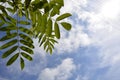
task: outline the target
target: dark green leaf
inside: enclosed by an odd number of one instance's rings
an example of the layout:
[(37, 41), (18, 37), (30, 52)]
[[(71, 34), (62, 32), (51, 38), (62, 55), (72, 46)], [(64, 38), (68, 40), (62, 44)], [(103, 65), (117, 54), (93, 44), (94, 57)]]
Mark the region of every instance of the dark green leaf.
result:
[(29, 6), (31, 2), (31, 0), (25, 0), (24, 4), (25, 2), (25, 8), (26, 10)]
[(45, 35), (42, 39), (41, 43), (40, 41), (40, 46), (42, 46), (42, 44), (46, 41), (46, 37)]
[(11, 8), (6, 8), (9, 12), (14, 13), (16, 12)]
[(0, 31), (5, 31), (16, 30), (16, 27), (12, 26), (14, 25), (10, 25), (8, 26), (0, 27)]
[(21, 54), (22, 56), (30, 61), (32, 61), (33, 60), (31, 56), (24, 52), (21, 52)]
[(71, 16), (71, 14), (70, 13), (67, 13), (63, 14), (56, 18), (58, 19), (55, 20), (59, 21), (66, 18)]
[(19, 53), (16, 54), (9, 59), (6, 65), (8, 66), (15, 62), (19, 55)]
[(20, 60), (21, 70), (23, 70), (25, 65), (23, 58), (20, 58)]
[(4, 24), (4, 22), (0, 22), (0, 26), (1, 28)]
[(23, 25), (30, 25), (30, 22), (26, 21), (19, 21), (18, 23), (22, 24)]
[(49, 41), (50, 41), (54, 44), (55, 43), (59, 43), (54, 39), (49, 39)]
[(20, 32), (19, 36), (23, 39), (31, 43), (33, 43), (33, 40), (28, 36), (24, 34), (21, 34)]
[(13, 40), (12, 40), (8, 42), (1, 46), (0, 45), (0, 49), (4, 49), (9, 47), (17, 43), (17, 39)]
[(66, 22), (61, 22), (61, 24), (65, 29), (69, 31), (70, 29), (71, 31), (71, 24)]
[(46, 32), (47, 35), (50, 36), (52, 32), (52, 20), (50, 18), (48, 21)]
[(19, 31), (20, 30), (26, 33), (27, 34), (32, 35), (33, 33), (28, 29), (23, 27), (19, 27)]
[(46, 41), (44, 45), (44, 51), (46, 49), (48, 45), (48, 41)]
[(56, 2), (62, 6), (64, 6), (64, 0), (55, 0)]
[(0, 37), (0, 41), (4, 41), (10, 39), (11, 39), (17, 36), (17, 33), (13, 33), (2, 37), (1, 39)]
[(33, 44), (30, 43), (24, 40), (20, 40), (21, 43), (31, 48), (34, 48)]
[(39, 38), (39, 41), (37, 42), (41, 42), (42, 39), (44, 34), (41, 33), (38, 38)]
[(54, 26), (55, 34), (56, 38), (60, 39), (60, 32), (58, 24), (57, 25), (56, 21)]
[(2, 20), (3, 22), (7, 22), (6, 21), (3, 15), (1, 13), (0, 15), (0, 20)]
[(18, 46), (15, 46), (11, 48), (4, 53), (3, 52), (2, 58), (6, 58), (7, 57), (15, 51), (17, 50)]
[(30, 54), (33, 54), (33, 50), (30, 49), (30, 48), (23, 46), (19, 47), (24, 51)]

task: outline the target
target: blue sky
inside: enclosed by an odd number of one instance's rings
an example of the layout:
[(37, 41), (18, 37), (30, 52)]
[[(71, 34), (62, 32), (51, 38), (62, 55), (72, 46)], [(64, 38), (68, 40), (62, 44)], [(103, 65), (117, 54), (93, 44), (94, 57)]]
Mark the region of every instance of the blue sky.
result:
[[(0, 80), (120, 80), (120, 75), (119, 77), (120, 71), (120, 26), (119, 28), (120, 22), (120, 4), (120, 0), (68, 0), (64, 0), (65, 2), (65, 6), (61, 9), (61, 13), (70, 12), (73, 16), (68, 19), (64, 20), (70, 22), (73, 26), (72, 30), (69, 32), (65, 31), (62, 27), (61, 30), (61, 34), (62, 38), (59, 40), (59, 44), (55, 44), (56, 48), (53, 55), (46, 54), (44, 50), (43, 49), (38, 47), (37, 40), (34, 40), (34, 45), (35, 43), (36, 48), (34, 49), (35, 53), (33, 56), (33, 60), (32, 62), (26, 61), (26, 66), (24, 70), (20, 71), (19, 63), (15, 62), (12, 66), (8, 67), (5, 66), (6, 62), (7, 59), (2, 59), (0, 58)], [(0, 51), (0, 56), (1, 56), (2, 51), (1, 53)]]

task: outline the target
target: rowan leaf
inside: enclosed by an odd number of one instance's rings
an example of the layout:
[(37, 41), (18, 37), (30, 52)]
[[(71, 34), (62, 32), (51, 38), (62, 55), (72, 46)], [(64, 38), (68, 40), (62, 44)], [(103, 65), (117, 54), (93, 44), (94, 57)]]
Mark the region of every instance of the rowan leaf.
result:
[(21, 52), (21, 55), (28, 60), (31, 61), (33, 60), (31, 56), (24, 52)]
[(14, 63), (18, 57), (19, 55), (19, 53), (16, 54), (9, 59), (6, 65), (8, 66)]
[(22, 46), (19, 48), (26, 52), (30, 54), (33, 54), (33, 50), (27, 47), (23, 46)]
[(58, 17), (57, 17), (56, 21), (59, 21), (71, 16), (71, 14), (69, 13), (65, 13), (63, 14)]
[(12, 40), (8, 42), (1, 46), (0, 45), (0, 50), (3, 49), (7, 48), (17, 43), (17, 39), (13, 40)]
[(60, 32), (58, 24), (55, 22), (54, 26), (55, 34), (56, 38), (60, 39)]
[(20, 58), (20, 62), (21, 70), (23, 70), (25, 66), (24, 59), (22, 58)]
[(61, 24), (65, 29), (69, 31), (70, 29), (71, 31), (71, 27), (72, 27), (70, 23), (65, 22), (61, 22)]
[(11, 54), (17, 50), (18, 46), (15, 46), (11, 48), (4, 53), (3, 52), (2, 58), (6, 58), (7, 57)]
[(0, 41), (4, 41), (10, 39), (11, 39), (17, 36), (17, 33), (13, 33), (2, 37), (1, 39), (0, 37)]

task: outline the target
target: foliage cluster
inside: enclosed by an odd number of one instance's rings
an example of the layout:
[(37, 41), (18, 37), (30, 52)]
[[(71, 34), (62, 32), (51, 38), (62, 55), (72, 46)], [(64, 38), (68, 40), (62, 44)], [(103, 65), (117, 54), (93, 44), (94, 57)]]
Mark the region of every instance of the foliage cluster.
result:
[[(33, 0), (35, 1), (29, 0), (0, 0), (0, 31), (5, 33), (5, 34), (1, 39), (0, 37), (0, 42), (4, 42), (4, 44), (2, 45), (0, 45), (0, 50), (3, 50), (4, 52), (2, 56), (2, 58), (9, 58), (6, 65), (8, 66), (15, 62), (19, 58), (21, 70), (22, 69), (23, 69), (25, 65), (25, 64), (24, 60), (26, 59), (30, 61), (32, 61), (32, 56), (34, 53), (33, 48), (34, 50), (33, 38), (37, 38), (39, 39), (38, 42), (40, 46), (43, 46), (45, 51), (51, 54), (53, 53), (54, 45), (59, 42), (56, 40), (60, 39), (60, 28), (58, 27), (62, 26), (67, 30), (69, 31), (71, 28), (71, 24), (67, 22), (63, 22), (62, 20), (72, 15), (69, 13), (65, 13), (61, 15), (60, 14), (60, 10), (64, 5), (64, 1), (62, 0), (48, 0), (50, 1), (44, 0)], [(57, 15), (59, 16), (55, 19), (51, 18), (55, 16)], [(9, 56), (11, 57), (8, 57)]]

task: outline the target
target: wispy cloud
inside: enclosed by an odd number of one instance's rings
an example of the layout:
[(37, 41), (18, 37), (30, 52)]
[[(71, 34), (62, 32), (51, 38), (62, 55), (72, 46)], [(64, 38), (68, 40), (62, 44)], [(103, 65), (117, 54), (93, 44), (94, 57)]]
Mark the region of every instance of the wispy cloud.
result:
[(42, 71), (38, 78), (38, 80), (49, 80), (47, 79), (52, 80), (67, 80), (71, 77), (73, 69), (74, 71), (76, 67), (72, 59), (71, 58), (67, 58), (63, 60), (62, 63), (54, 68), (46, 68), (43, 70)]

